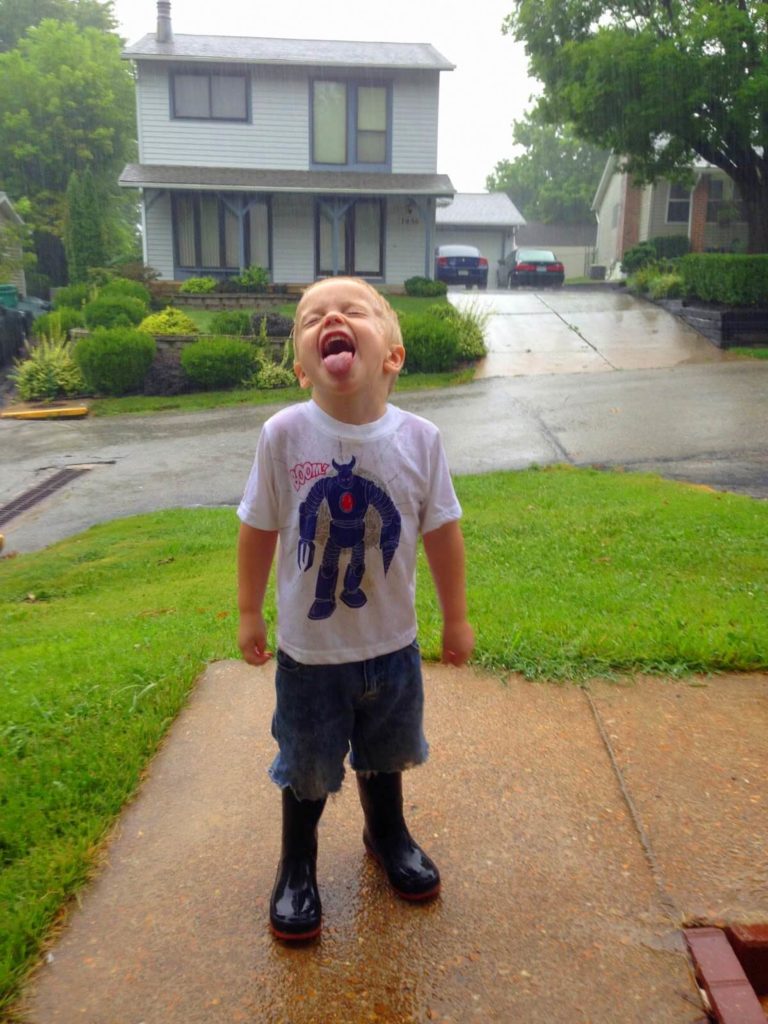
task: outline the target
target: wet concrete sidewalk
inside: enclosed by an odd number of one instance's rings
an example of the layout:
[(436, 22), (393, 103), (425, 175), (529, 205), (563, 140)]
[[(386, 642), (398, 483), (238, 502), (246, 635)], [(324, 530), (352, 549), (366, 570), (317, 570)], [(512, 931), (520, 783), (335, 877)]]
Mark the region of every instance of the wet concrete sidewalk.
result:
[(278, 797), (265, 772), (271, 758), (272, 671), (227, 661), (208, 668), (154, 763), (139, 796), (125, 812), (95, 879), (27, 992), (25, 1019), (36, 1024), (220, 1024), (243, 1021), (273, 1024), (405, 1024), (409, 1022), (564, 1024), (692, 1024), (705, 1016), (679, 928), (684, 921), (768, 923), (768, 862), (765, 843), (768, 747), (768, 674), (677, 681), (643, 678), (617, 685), (597, 680), (585, 688), (490, 678), (471, 671), (426, 665), (427, 731), (433, 749), (428, 765), (407, 775), (406, 802), (411, 829), (440, 865), (445, 885), (440, 900), (424, 908), (404, 903), (392, 895), (360, 843), (361, 816), (351, 778), (321, 819), (319, 875), (325, 910), (322, 940), (305, 948), (288, 948), (271, 940), (265, 914), (278, 852)]

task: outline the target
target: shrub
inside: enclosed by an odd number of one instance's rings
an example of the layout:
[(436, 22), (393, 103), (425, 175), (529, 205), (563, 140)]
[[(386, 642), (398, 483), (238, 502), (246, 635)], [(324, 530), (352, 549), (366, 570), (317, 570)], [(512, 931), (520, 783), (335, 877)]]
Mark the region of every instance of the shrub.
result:
[(266, 290), (270, 282), (269, 272), (263, 267), (256, 265), (252, 265), (245, 269), (241, 274), (231, 278), (231, 282), (246, 290), (262, 291)]
[(138, 325), (146, 315), (147, 309), (146, 304), (139, 299), (128, 296), (115, 295), (99, 297), (87, 304), (83, 309), (86, 325), (90, 328), (103, 327), (107, 328), (118, 327), (129, 327)]
[(460, 362), (460, 334), (458, 326), (452, 319), (441, 318), (425, 313), (409, 313), (400, 315), (401, 328), (406, 352), (406, 370), (412, 372), (443, 372), (453, 368)]
[(443, 282), (429, 279), (424, 277), (415, 276), (406, 280), (404, 283), (406, 294), (411, 296), (434, 297), (446, 296), (447, 291), (447, 285)]
[(621, 265), (621, 270), (627, 274), (631, 274), (657, 259), (656, 249), (651, 243), (646, 241), (636, 245), (625, 252)]
[(150, 290), (145, 285), (138, 281), (120, 277), (116, 277), (108, 281), (99, 291), (99, 297), (127, 296), (138, 299), (143, 303), (147, 310), (151, 300)]
[(470, 362), (484, 358), (487, 354), (487, 347), (485, 341), (485, 332), (490, 315), (488, 311), (481, 310), (476, 302), (460, 309), (450, 304), (436, 304), (429, 307), (426, 312), (430, 315), (453, 322), (459, 330), (459, 360)]
[(652, 280), (660, 275), (654, 264), (649, 264), (639, 268), (629, 276), (626, 283), (629, 290), (635, 294), (647, 294)]
[(150, 367), (144, 379), (143, 391), (147, 395), (167, 396), (180, 394), (190, 390), (190, 383), (189, 378), (180, 361), (180, 355), (177, 351), (161, 349), (157, 351)]
[(266, 313), (258, 311), (252, 315), (251, 324), (252, 334), (259, 335), (263, 333), (266, 337), (276, 337), (287, 338), (291, 334), (293, 327), (293, 322), (291, 318), (283, 316), (277, 313)]
[(251, 316), (247, 311), (232, 310), (216, 313), (211, 319), (210, 328), (212, 334), (243, 336), (252, 333), (252, 325)]
[(265, 390), (289, 387), (297, 384), (297, 380), (293, 371), (282, 365), (276, 364), (264, 356), (258, 363), (251, 376), (243, 380), (244, 386)]
[(56, 290), (53, 300), (54, 311), (66, 307), (80, 310), (89, 299), (92, 289), (90, 285), (83, 283), (62, 287)]
[(222, 389), (234, 387), (249, 379), (257, 365), (258, 353), (253, 344), (242, 340), (230, 338), (213, 338), (200, 340), (186, 347), (181, 354), (181, 364), (193, 385), (202, 390)]
[(51, 337), (53, 335), (60, 336), (65, 339), (71, 329), (84, 326), (84, 317), (81, 311), (73, 308), (65, 306), (54, 312), (43, 314), (35, 319), (32, 326), (32, 333), (35, 338)]
[(683, 278), (685, 294), (694, 296), (702, 300), (734, 306), (749, 306), (768, 305), (768, 255), (724, 254), (688, 254), (679, 261), (679, 271)]
[(687, 235), (673, 235), (671, 236), (656, 236), (650, 239), (650, 243), (654, 248), (659, 259), (676, 259), (688, 253), (690, 249), (690, 243)]
[(649, 298), (656, 300), (666, 298), (678, 298), (682, 296), (683, 292), (683, 279), (678, 273), (663, 273), (651, 278), (648, 288)]
[(60, 335), (44, 338), (32, 348), (27, 347), (27, 358), (16, 362), (9, 374), (17, 389), (23, 401), (48, 400), (81, 394), (87, 389), (82, 373), (73, 358), (72, 347), (64, 337)]
[(145, 377), (153, 360), (156, 349), (154, 340), (146, 332), (126, 327), (108, 328), (101, 327), (94, 330), (92, 334), (81, 339), (74, 347), (74, 357), (89, 388), (96, 393), (116, 396), (141, 390)]
[(140, 329), (154, 335), (196, 335), (198, 331), (197, 325), (189, 316), (174, 306), (169, 306), (162, 311), (148, 316), (140, 322)]
[(212, 277), (192, 277), (185, 280), (178, 291), (185, 294), (207, 294), (212, 292), (216, 289), (217, 283), (216, 279)]

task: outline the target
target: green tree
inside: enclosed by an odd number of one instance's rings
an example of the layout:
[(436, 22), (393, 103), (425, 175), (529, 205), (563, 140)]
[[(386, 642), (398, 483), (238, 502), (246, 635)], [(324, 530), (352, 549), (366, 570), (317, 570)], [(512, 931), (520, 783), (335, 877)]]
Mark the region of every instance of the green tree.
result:
[(63, 21), (71, 21), (80, 29), (91, 27), (110, 32), (117, 27), (113, 11), (113, 0), (107, 0), (103, 3), (98, 0), (0, 0), (0, 51), (6, 51), (14, 48), (29, 29), (47, 18)]
[(582, 222), (592, 219), (590, 207), (606, 162), (607, 152), (577, 138), (570, 126), (554, 126), (541, 123), (528, 114), (523, 120), (513, 122), (513, 142), (526, 150), (520, 156), (498, 162), (486, 181), (488, 191), (505, 191), (527, 219), (550, 223), (555, 221)]
[(105, 242), (105, 228), (102, 203), (91, 170), (87, 168), (82, 173), (72, 172), (66, 192), (66, 215), (64, 240), (70, 283), (82, 283), (86, 281), (89, 269), (104, 266), (106, 261)]
[(515, 10), (505, 19), (503, 30), (525, 44), (531, 74), (543, 82), (544, 92), (536, 114), (550, 124), (572, 123), (579, 136), (625, 157), (624, 167), (638, 182), (650, 182), (664, 175), (684, 182), (696, 155), (726, 172), (734, 181), (748, 210), (750, 252), (768, 251), (768, 4), (760, 0), (521, 0), (515, 0)]
[[(31, 203), (31, 216), (41, 272), (49, 273), (61, 258), (66, 204), (65, 195), (70, 174), (90, 168), (100, 193), (108, 204), (108, 221), (124, 218), (125, 202), (117, 197), (116, 179), (121, 168), (135, 153), (134, 83), (129, 66), (119, 58), (121, 46), (118, 36), (92, 28), (79, 29), (75, 23), (46, 20), (30, 30), (15, 49), (0, 55), (0, 180), (10, 195), (27, 197)], [(61, 276), (54, 268), (55, 280)]]

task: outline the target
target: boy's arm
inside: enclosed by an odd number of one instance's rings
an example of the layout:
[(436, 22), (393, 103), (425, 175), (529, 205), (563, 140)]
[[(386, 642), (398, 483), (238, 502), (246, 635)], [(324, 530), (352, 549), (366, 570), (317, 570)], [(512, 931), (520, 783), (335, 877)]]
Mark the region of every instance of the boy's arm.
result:
[(241, 522), (238, 543), (238, 604), (240, 615), (238, 634), (238, 645), (246, 662), (255, 666), (263, 665), (272, 655), (267, 649), (266, 625), (263, 616), (263, 603), (279, 532), (259, 530)]
[(459, 522), (453, 521), (422, 535), (423, 543), (443, 614), (443, 628), (442, 661), (458, 666), (466, 663), (474, 646), (473, 631), (467, 619), (464, 542)]

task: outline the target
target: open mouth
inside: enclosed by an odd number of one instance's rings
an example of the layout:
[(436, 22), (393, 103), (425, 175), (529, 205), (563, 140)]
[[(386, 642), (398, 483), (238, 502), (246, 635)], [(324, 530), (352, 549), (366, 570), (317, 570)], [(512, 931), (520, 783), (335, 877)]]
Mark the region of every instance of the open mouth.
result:
[(353, 344), (346, 336), (340, 335), (332, 335), (323, 339), (321, 346), (321, 355), (323, 359), (343, 353), (355, 354), (355, 349)]
[(328, 372), (334, 376), (340, 377), (348, 373), (351, 368), (355, 355), (355, 348), (353, 342), (346, 336), (342, 334), (330, 334), (321, 340), (320, 352), (323, 363)]

